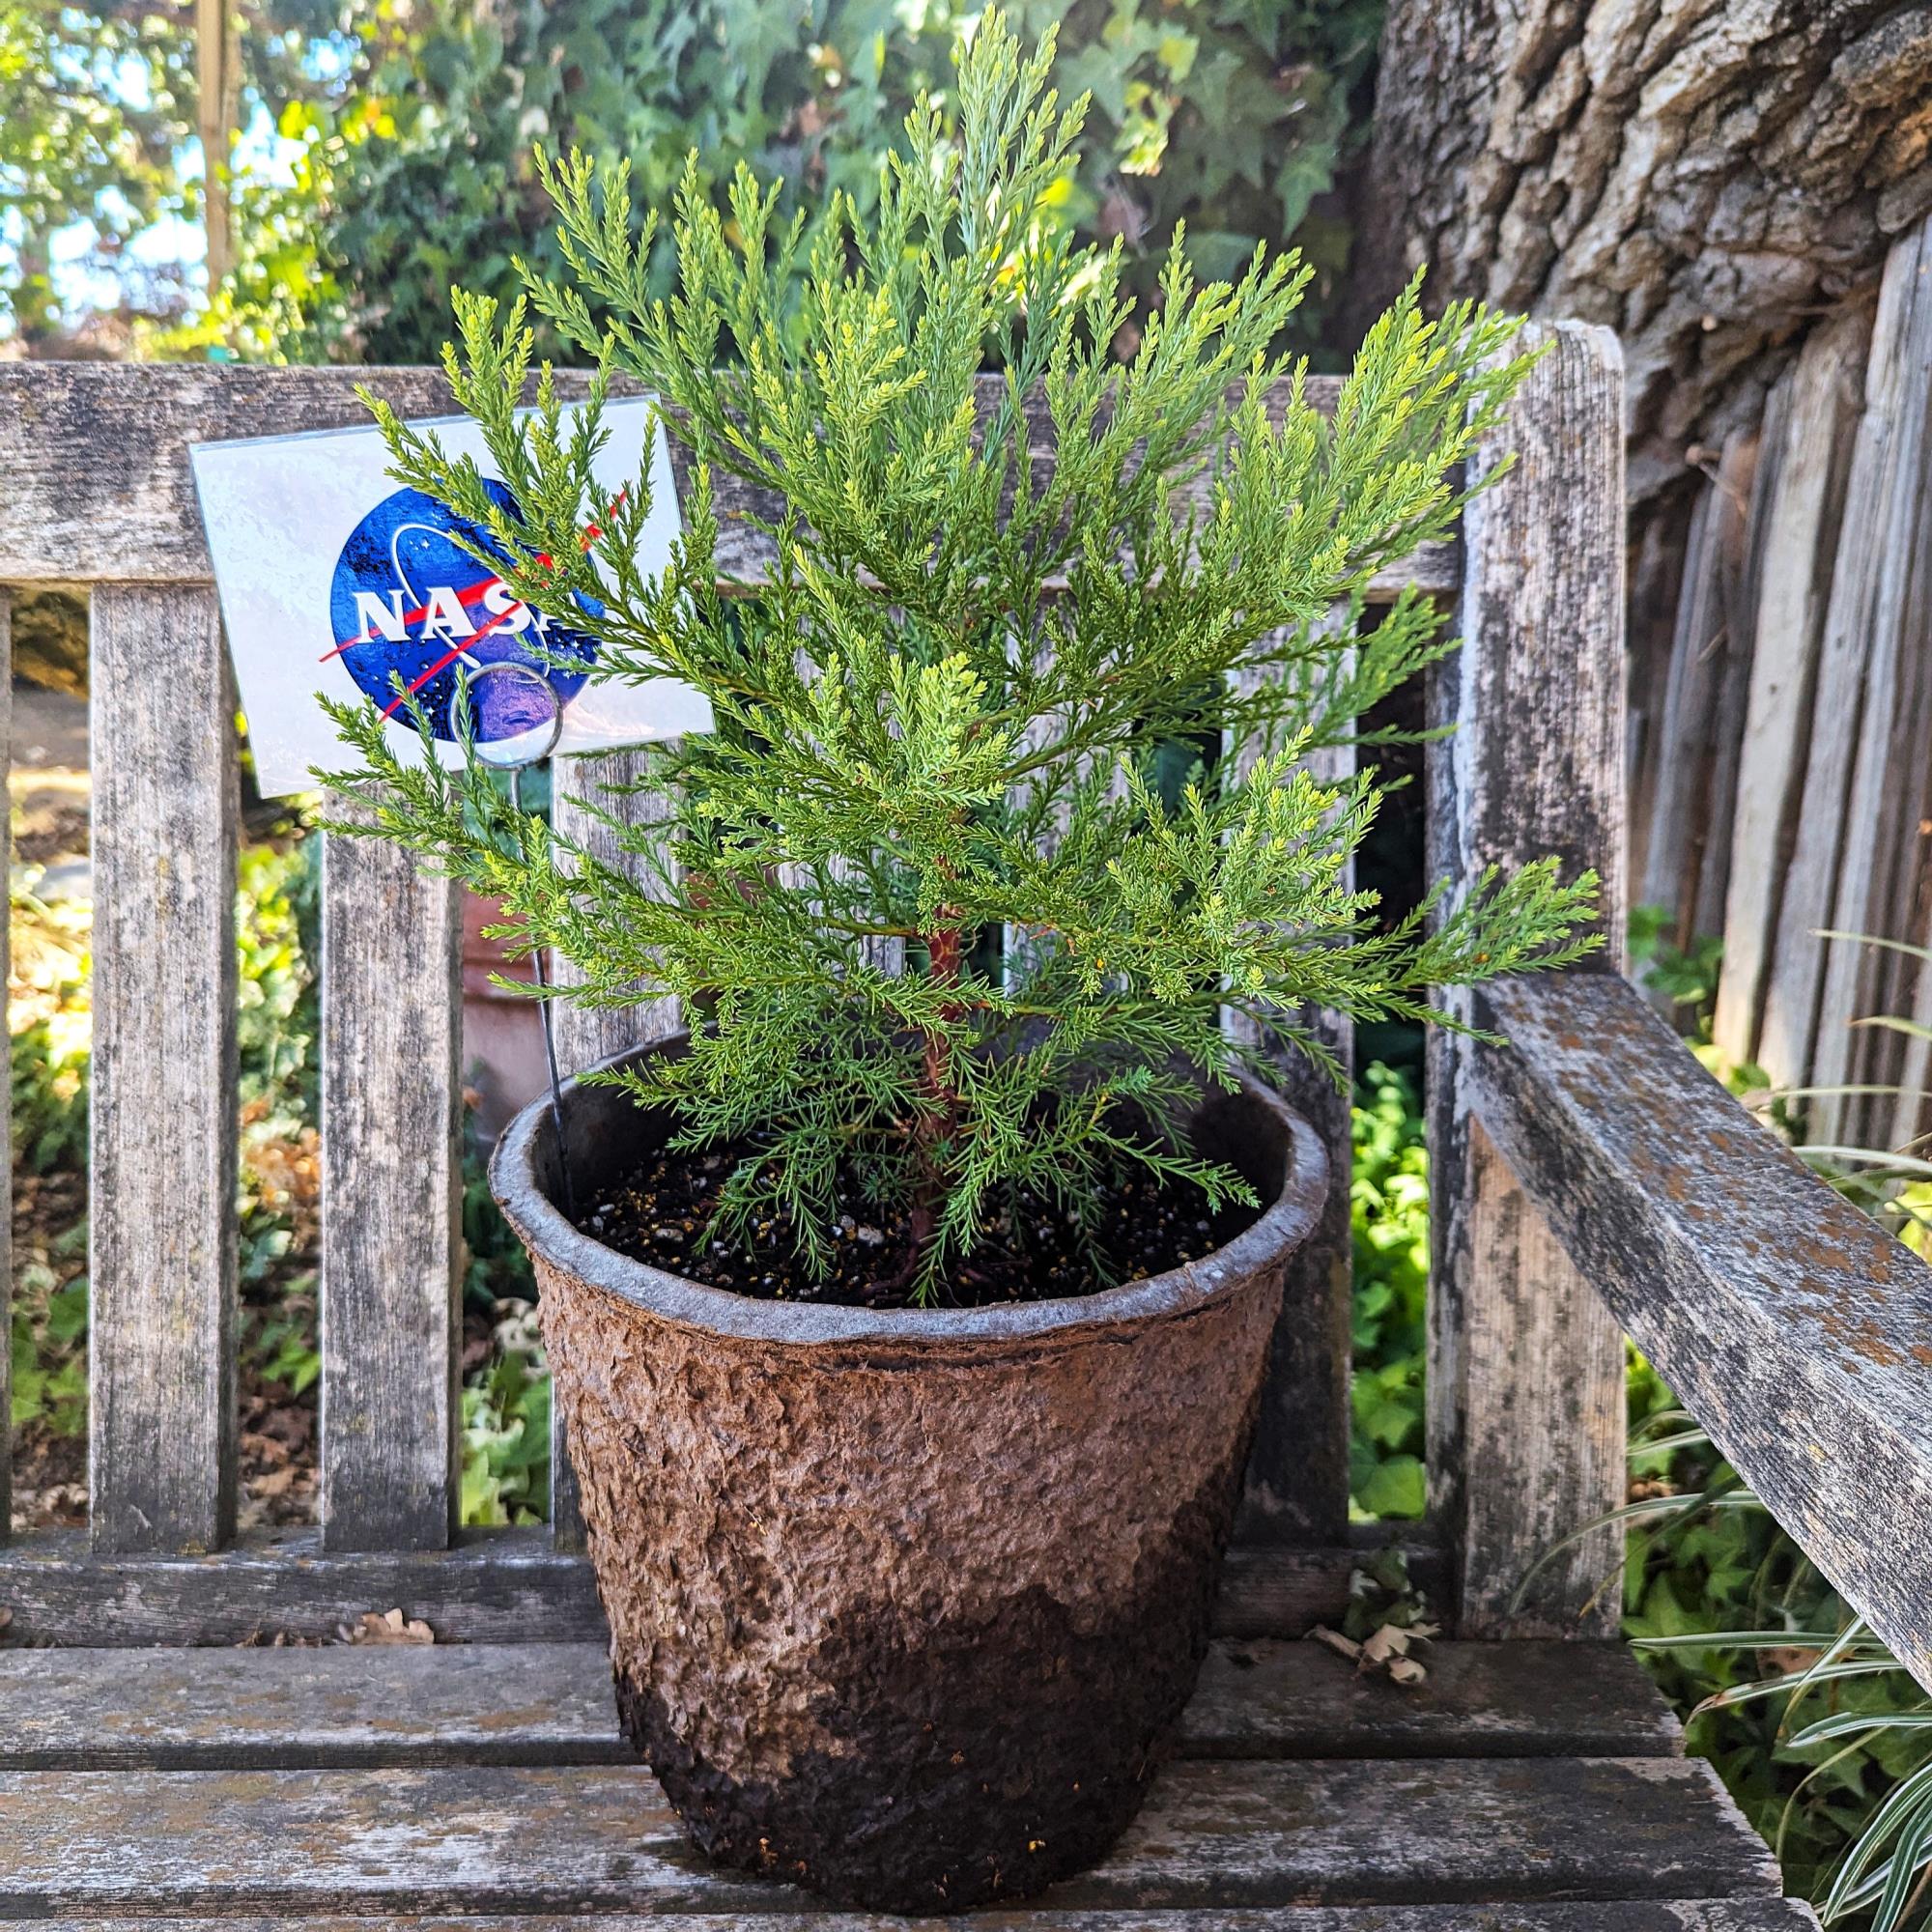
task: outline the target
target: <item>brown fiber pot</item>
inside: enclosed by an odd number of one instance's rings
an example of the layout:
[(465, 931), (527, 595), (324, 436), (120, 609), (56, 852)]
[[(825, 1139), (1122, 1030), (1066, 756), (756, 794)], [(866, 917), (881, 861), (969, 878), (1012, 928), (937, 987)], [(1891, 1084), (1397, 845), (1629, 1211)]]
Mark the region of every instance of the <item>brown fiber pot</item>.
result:
[[(952, 1910), (1027, 1894), (1099, 1859), (1140, 1809), (1156, 1760), (1195, 1683), (1290, 1256), (1315, 1224), (1327, 1166), (1312, 1128), (1274, 1095), (1252, 1084), (1207, 1099), (1193, 1123), (1197, 1147), (1241, 1170), (1268, 1205), (1258, 1222), (1200, 1262), (1087, 1297), (961, 1311), (894, 1312), (753, 1300), (658, 1271), (580, 1234), (558, 1209), (555, 1131), (547, 1102), (523, 1111), (497, 1145), (492, 1186), (536, 1263), (542, 1324), (582, 1492), (591, 1557), (611, 1628), (619, 1716), (698, 1846), (721, 1864), (798, 1881), (838, 1903), (909, 1913)], [(576, 1194), (586, 1203), (636, 1162), (652, 1123), (620, 1090), (569, 1085), (563, 1097)]]

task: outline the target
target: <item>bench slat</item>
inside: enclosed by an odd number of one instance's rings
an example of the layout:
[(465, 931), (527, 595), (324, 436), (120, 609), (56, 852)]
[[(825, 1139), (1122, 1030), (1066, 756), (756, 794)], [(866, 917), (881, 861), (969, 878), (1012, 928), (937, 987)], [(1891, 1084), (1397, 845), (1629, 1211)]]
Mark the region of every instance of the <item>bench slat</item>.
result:
[(91, 1142), (91, 1522), (95, 1546), (103, 1550), (215, 1549), (233, 1533), (235, 1505), (236, 1090), (236, 703), (213, 589), (194, 585), (101, 585), (91, 600), (94, 925)]
[[(449, 1550), (325, 1553), (316, 1531), (287, 1531), (253, 1540), (213, 1558), (94, 1554), (79, 1532), (40, 1533), (0, 1551), (0, 1605), (13, 1613), (7, 1635), (16, 1642), (115, 1647), (239, 1644), (279, 1634), (309, 1640), (328, 1639), (364, 1612), (399, 1606), (427, 1621), (443, 1642), (609, 1641), (588, 1563), (553, 1550), (547, 1531), (524, 1528), (464, 1533)], [(1339, 1622), (1348, 1608), (1350, 1573), (1366, 1556), (1357, 1548), (1236, 1548), (1228, 1557), (1215, 1619), (1220, 1634), (1238, 1636), (1297, 1635), (1317, 1621)], [(1438, 1584), (1443, 1569), (1438, 1551), (1416, 1545), (1407, 1548), (1409, 1576), (1428, 1591)]]
[(452, 881), (423, 874), (411, 855), (386, 841), (325, 833), (322, 961), (321, 1521), (329, 1549), (435, 1549), (446, 1546), (457, 1521), (460, 1174), (460, 898)]
[(1548, 974), (1499, 981), (1478, 1000), (1479, 1016), (1512, 1043), (1475, 1060), (1476, 1102), (1498, 1146), (1612, 1310), (1725, 1456), (1921, 1684), (1932, 1689), (1932, 1270), (1866, 1214), (1824, 1183), (1726, 1093), (1629, 983), (1605, 976)]
[[(285, 1911), (795, 1910), (808, 1902), (793, 1892), (717, 1876), (693, 1853), (648, 1775), (639, 1768), (0, 1773), (0, 1914)], [(1048, 1903), (1099, 1907), (1752, 1896), (1777, 1892), (1776, 1865), (1698, 1760), (1615, 1758), (1429, 1762), (1185, 1763), (1163, 1772), (1146, 1811), (1103, 1866), (1056, 1888)]]
[[(1817, 1932), (1817, 1915), (1800, 1900), (1767, 1897), (1732, 1900), (1614, 1901), (1547, 1904), (1488, 1904), (1476, 1915), (1463, 1905), (1409, 1905), (1391, 1907), (1199, 1908), (1087, 1911), (1048, 1907), (976, 1912), (967, 1923), (985, 1932)], [(217, 1932), (715, 1932), (721, 1921), (715, 1913), (652, 1914), (362, 1917), (223, 1918)], [(907, 1922), (819, 1909), (803, 1900), (784, 1921), (791, 1932), (883, 1932)], [(216, 1932), (210, 1919), (142, 1918), (142, 1932)], [(99, 1932), (99, 1920), (40, 1920), (36, 1932)]]
[[(0, 365), (0, 468), (10, 486), (0, 497), (0, 581), (14, 582), (204, 582), (212, 575), (186, 452), (189, 443), (369, 424), (355, 388), (363, 383), (410, 418), (433, 418), (452, 413), (447, 384), (440, 369), (36, 363)], [(759, 582), (771, 555), (769, 541), (739, 519), (750, 509), (768, 515), (773, 504), (722, 470), (713, 476), (723, 572), (743, 582)], [(1454, 589), (1454, 547), (1430, 546), (1378, 580), (1373, 596), (1387, 602), (1411, 581), (1439, 593)], [(1335, 377), (1311, 377), (1305, 388), (1313, 406), (1331, 412), (1341, 384)], [(691, 466), (688, 452), (673, 439), (669, 448), (681, 497), (689, 496)], [(558, 370), (558, 393), (581, 397), (587, 379), (583, 371)], [(988, 406), (1001, 393), (1002, 378), (983, 377), (980, 397)]]
[[(601, 1644), (158, 1650), (142, 1654), (72, 1651), (0, 1653), (0, 1705), (8, 1715), (0, 1770), (257, 1767), (316, 1768), (433, 1763), (581, 1764), (633, 1761), (616, 1726), (608, 1654)], [(1430, 1677), (1413, 1690), (1363, 1675), (1325, 1646), (1301, 1641), (1217, 1640), (1179, 1740), (1182, 1755), (1222, 1758), (1607, 1755), (1675, 1755), (1682, 1732), (1629, 1651), (1614, 1644), (1435, 1644), (1424, 1651)]]

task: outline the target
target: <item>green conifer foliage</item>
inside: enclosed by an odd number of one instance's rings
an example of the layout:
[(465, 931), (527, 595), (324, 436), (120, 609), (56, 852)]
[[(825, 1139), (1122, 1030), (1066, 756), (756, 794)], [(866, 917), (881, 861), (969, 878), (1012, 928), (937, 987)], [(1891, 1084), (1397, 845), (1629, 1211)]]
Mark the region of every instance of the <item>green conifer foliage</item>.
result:
[[(669, 824), (626, 833), (641, 885), (508, 810), (489, 774), (394, 756), (373, 705), (336, 714), (362, 765), (330, 781), (370, 794), (379, 828), (505, 904), (517, 937), (567, 954), (584, 981), (570, 996), (611, 1006), (673, 992), (695, 1017), (691, 1053), (622, 1075), (641, 1100), (672, 1110), (683, 1146), (749, 1145), (726, 1191), (722, 1225), (788, 1206), (808, 1267), (825, 1264), (841, 1172), (911, 1216), (918, 1261), (908, 1291), (928, 1299), (1013, 1189), (1093, 1205), (1126, 1163), (1198, 1180), (1215, 1202), (1248, 1195), (1238, 1176), (1195, 1154), (1176, 1126), (1201, 1086), (1271, 1064), (1223, 1034), (1225, 1005), (1321, 1056), (1289, 1015), (1310, 1002), (1366, 1018), (1433, 1017), (1431, 988), (1579, 955), (1595, 880), (1561, 884), (1550, 862), (1445, 888), (1415, 917), (1384, 930), (1346, 864), (1378, 806), (1374, 773), (1323, 785), (1303, 762), (1449, 645), (1427, 600), (1406, 594), (1369, 636), (1352, 636), (1372, 574), (1450, 530), (1463, 500), (1448, 479), (1522, 379), (1509, 322), (1466, 305), (1425, 321), (1413, 287), (1365, 339), (1331, 420), (1303, 400), (1300, 371), (1273, 350), (1307, 280), (1293, 257), (1258, 252), (1238, 282), (1197, 283), (1178, 242), (1131, 361), (1120, 363), (1121, 255), (1080, 249), (1042, 213), (1070, 166), (1085, 103), (1063, 106), (1050, 87), (1051, 40), (1029, 55), (992, 12), (957, 51), (956, 139), (923, 101), (867, 219), (839, 198), (811, 237), (776, 219), (777, 192), (741, 170), (722, 216), (690, 170), (670, 217), (678, 281), (668, 301), (646, 292), (655, 215), (635, 216), (622, 166), (600, 175), (580, 156), (546, 165), (568, 277), (526, 276), (529, 302), (598, 364), (589, 407), (566, 416), (543, 370), (534, 415), (518, 415), (532, 351), (524, 310), (458, 293), (448, 378), (523, 513), (512, 518), (486, 494), (478, 469), (375, 404), (401, 477), (490, 533), (515, 593), (596, 635), (606, 675), (687, 680), (712, 701), (716, 731), (652, 750), (649, 783), (674, 801)], [(648, 503), (641, 481), (612, 497), (590, 476), (611, 373), (653, 390), (697, 461), (673, 566), (649, 580), (631, 561)], [(711, 474), (729, 471), (770, 492), (773, 567), (756, 586), (721, 583)], [(1159, 751), (1210, 731), (1242, 748), (1164, 799), (1150, 781)]]

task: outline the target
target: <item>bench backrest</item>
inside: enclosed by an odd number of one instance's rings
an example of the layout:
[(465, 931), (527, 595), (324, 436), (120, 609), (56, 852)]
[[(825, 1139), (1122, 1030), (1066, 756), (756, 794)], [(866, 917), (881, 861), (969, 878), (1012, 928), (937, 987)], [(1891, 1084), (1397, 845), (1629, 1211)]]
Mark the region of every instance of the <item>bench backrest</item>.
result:
[[(0, 1601), (39, 1591), (43, 1634), (124, 1641), (187, 1601), (364, 1608), (407, 1575), (462, 1629), (510, 1634), (486, 1608), (512, 1602), (537, 1635), (557, 1634), (555, 1605), (587, 1600), (562, 1456), (551, 1544), (457, 1537), (460, 913), (454, 891), (386, 845), (330, 840), (322, 876), (321, 1535), (236, 1548), (236, 702), (186, 454), (189, 443), (364, 422), (354, 385), (364, 381), (408, 415), (447, 412), (438, 371), (14, 364), (0, 369), (0, 584), (82, 584), (90, 594), (95, 889), (89, 1543), (0, 1552)], [(1460, 731), (1429, 749), (1430, 868), (1461, 876), (1552, 850), (1604, 875), (1608, 967), (1623, 922), (1621, 366), (1605, 332), (1563, 325), (1482, 462), (1517, 450), (1517, 471), (1477, 503), (1459, 547), (1422, 554), (1405, 575), (1453, 605), (1466, 648), (1432, 676), (1432, 713)], [(1621, 1496), (1623, 1366), (1618, 1329), (1550, 1239), (1471, 1114), (1466, 1045), (1436, 1039), (1429, 1066), (1435, 1239), (1430, 1376), (1431, 1529), (1444, 1550), (1440, 1578), (1466, 1633), (1601, 1631), (1614, 1614), (1613, 1542), (1580, 1543), (1514, 1611), (1510, 1593), (1543, 1547)], [(1347, 1102), (1314, 1079), (1297, 1095), (1328, 1139), (1337, 1176), (1329, 1211), (1290, 1290), (1261, 1427), (1242, 1530), (1250, 1540), (1334, 1548), (1348, 1541), (1349, 1143)], [(559, 1012), (561, 1058), (579, 1066), (625, 1044), (663, 1014), (579, 1013)], [(559, 773), (555, 810), (564, 828), (594, 838), (597, 825), (573, 800), (624, 770), (621, 754)], [(755, 572), (759, 538), (726, 522), (733, 574)], [(174, 1636), (230, 1628), (228, 1612), (180, 1618)]]

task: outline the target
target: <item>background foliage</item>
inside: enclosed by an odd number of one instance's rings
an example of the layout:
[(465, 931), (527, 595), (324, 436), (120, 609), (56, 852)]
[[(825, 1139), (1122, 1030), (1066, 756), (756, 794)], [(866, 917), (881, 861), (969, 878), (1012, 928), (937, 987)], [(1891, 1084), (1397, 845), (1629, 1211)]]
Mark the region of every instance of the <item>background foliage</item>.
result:
[[(185, 0), (99, 0), (89, 8), (13, 0), (0, 8), (0, 220), (17, 238), (14, 267), (0, 277), (14, 330), (37, 339), (83, 326), (81, 313), (57, 314), (43, 266), (54, 236), (92, 223), (94, 267), (114, 287), (128, 340), (153, 354), (224, 353), (270, 360), (427, 361), (446, 335), (449, 284), (506, 294), (516, 251), (555, 266), (527, 153), (533, 141), (632, 157), (644, 202), (664, 202), (691, 146), (721, 181), (742, 156), (819, 205), (836, 185), (869, 203), (879, 154), (902, 141), (901, 119), (922, 85), (949, 85), (948, 44), (972, 0), (258, 0), (243, 7), (242, 138), (237, 152), (235, 276), (205, 315), (181, 270), (157, 272), (128, 244), (169, 217), (197, 213), (193, 65)], [(1202, 272), (1219, 276), (1246, 258), (1257, 240), (1299, 242), (1319, 274), (1299, 327), (1312, 335), (1346, 265), (1350, 230), (1336, 180), (1365, 137), (1379, 0), (1020, 0), (1014, 22), (1028, 38), (1059, 22), (1065, 90), (1092, 89), (1095, 109), (1065, 215), (1083, 238), (1123, 236), (1144, 292), (1179, 219), (1186, 217)]]

